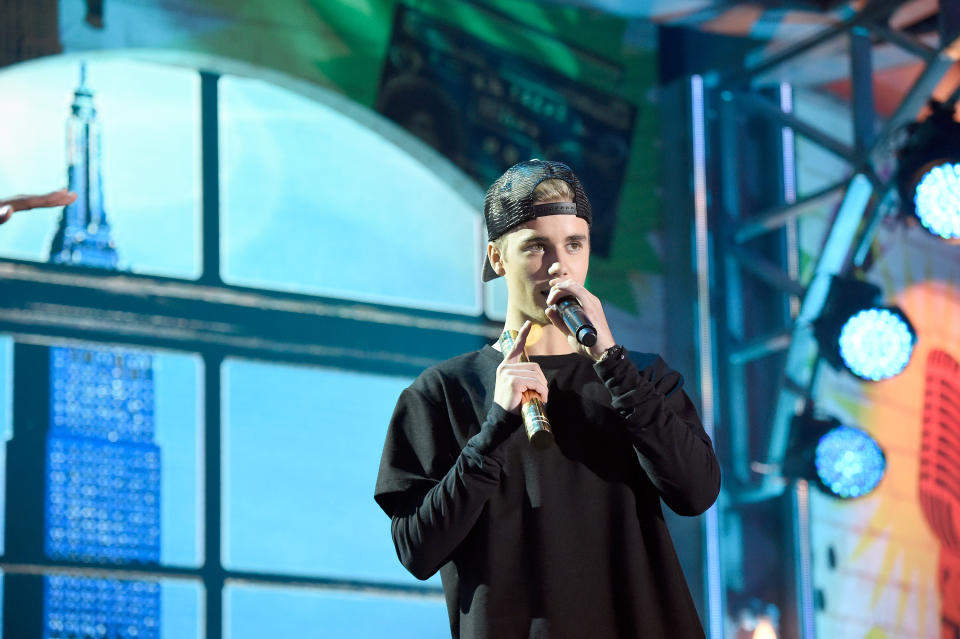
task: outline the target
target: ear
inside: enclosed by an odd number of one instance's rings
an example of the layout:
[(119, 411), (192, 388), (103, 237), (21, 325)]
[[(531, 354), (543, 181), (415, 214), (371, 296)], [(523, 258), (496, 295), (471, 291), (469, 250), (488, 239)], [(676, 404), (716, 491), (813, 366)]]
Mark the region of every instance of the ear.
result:
[(487, 251), (487, 256), (491, 266), (496, 273), (501, 276), (504, 275), (503, 257), (500, 251), (493, 242), (488, 242)]

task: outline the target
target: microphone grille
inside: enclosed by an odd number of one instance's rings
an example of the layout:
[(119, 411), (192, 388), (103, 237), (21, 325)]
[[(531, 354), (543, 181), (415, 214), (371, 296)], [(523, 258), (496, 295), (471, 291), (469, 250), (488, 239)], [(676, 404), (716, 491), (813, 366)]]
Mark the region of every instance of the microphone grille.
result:
[(944, 548), (960, 553), (960, 364), (949, 353), (935, 348), (929, 353), (926, 364), (922, 437), (920, 459), (919, 495), (921, 507), (932, 530), (940, 540)]

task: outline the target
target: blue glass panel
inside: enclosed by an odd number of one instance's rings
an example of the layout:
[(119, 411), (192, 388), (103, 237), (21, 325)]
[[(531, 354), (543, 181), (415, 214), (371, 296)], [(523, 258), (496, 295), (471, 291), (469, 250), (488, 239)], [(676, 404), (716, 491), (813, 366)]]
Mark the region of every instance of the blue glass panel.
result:
[(48, 451), (45, 549), (48, 557), (84, 561), (153, 563), (159, 560), (160, 534), (159, 512), (160, 458), (159, 448), (153, 444), (115, 443), (97, 439), (51, 434), (47, 441)]
[(152, 354), (154, 383), (155, 427), (154, 441), (161, 448), (161, 502), (160, 506), (161, 530), (161, 563), (169, 565), (200, 566), (202, 559), (202, 504), (201, 489), (203, 437), (202, 364), (201, 357), (160, 351)]
[(0, 554), (5, 553), (6, 480), (6, 443), (12, 436), (13, 367), (13, 340), (6, 336), (0, 336), (0, 445), (0, 488)]
[(484, 284), (485, 291), (484, 302), (484, 309), (485, 313), (489, 318), (497, 320), (502, 320), (506, 318), (507, 304), (508, 297), (506, 284), (504, 278), (501, 277)]
[(98, 438), (113, 442), (152, 443), (154, 434), (154, 383), (151, 357), (147, 352), (113, 349), (96, 349), (68, 347), (51, 347), (51, 433), (58, 435)]
[(204, 587), (198, 582), (174, 580), (162, 580), (160, 584), (161, 603), (160, 607), (161, 635), (162, 639), (187, 639), (203, 637), (203, 610)]
[[(0, 154), (0, 197), (17, 193), (42, 193), (68, 184), (68, 167), (73, 167), (74, 186), (89, 194), (73, 208), (95, 213), (96, 223), (86, 228), (71, 226), (67, 244), (85, 234), (83, 262), (109, 267), (117, 254), (122, 268), (144, 273), (194, 278), (200, 273), (199, 200), (199, 78), (195, 71), (121, 59), (88, 61), (85, 90), (80, 90), (80, 62), (75, 58), (55, 57), (0, 69), (0, 94), (18, 96), (0, 106), (0, 147), (23, 152)], [(0, 238), (0, 256), (47, 262), (61, 213), (59, 208), (19, 213), (4, 225)], [(113, 257), (105, 243), (108, 234), (117, 247)], [(82, 128), (73, 108), (84, 110)], [(92, 163), (90, 172), (76, 170)]]
[(372, 499), (374, 484), (387, 426), (398, 395), (412, 380), (327, 369), (256, 363), (229, 359), (224, 366), (224, 561), (229, 568), (384, 581), (419, 583), (401, 567), (391, 541), (389, 520)]
[(44, 577), (44, 639), (60, 639), (64, 637), (136, 637), (140, 639), (159, 639), (160, 591), (159, 585), (151, 582), (59, 576)]
[(393, 639), (438, 639), (451, 637), (445, 605), (439, 597), (432, 599), (401, 598), (297, 588), (227, 585), (225, 592), (226, 639), (261, 639), (265, 637), (342, 637), (380, 639), (387, 636)]
[(152, 581), (105, 579), (60, 575), (51, 575), (44, 578), (44, 639), (62, 639), (66, 637), (89, 637), (93, 638), (134, 637), (138, 639), (188, 639), (201, 637), (202, 586), (197, 582), (174, 580)]
[(379, 132), (395, 126), (354, 104), (349, 117), (329, 98), (311, 99), (257, 80), (225, 77), (220, 81), (221, 128), (221, 185), (223, 278), (231, 283), (474, 314), (480, 313), (481, 219), (481, 191), (474, 186), (476, 199), (469, 201), (425, 162), (443, 165), (450, 176), (452, 168), (436, 155), (420, 152), (430, 160), (417, 159)]
[(0, 335), (0, 441), (8, 441), (12, 435), (13, 380), (13, 339), (7, 336)]
[(46, 531), (45, 546), (49, 557), (112, 563), (129, 561), (195, 566), (200, 564), (199, 464), (201, 443), (199, 386), (200, 362), (197, 356), (99, 346), (51, 346), (50, 430), (47, 435)]

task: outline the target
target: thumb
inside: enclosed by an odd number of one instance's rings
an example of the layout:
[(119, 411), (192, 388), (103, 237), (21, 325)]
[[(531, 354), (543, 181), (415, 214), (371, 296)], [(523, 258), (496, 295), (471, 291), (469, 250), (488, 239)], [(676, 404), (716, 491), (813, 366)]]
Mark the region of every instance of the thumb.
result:
[(0, 224), (5, 223), (13, 215), (14, 210), (12, 205), (5, 205), (0, 207)]

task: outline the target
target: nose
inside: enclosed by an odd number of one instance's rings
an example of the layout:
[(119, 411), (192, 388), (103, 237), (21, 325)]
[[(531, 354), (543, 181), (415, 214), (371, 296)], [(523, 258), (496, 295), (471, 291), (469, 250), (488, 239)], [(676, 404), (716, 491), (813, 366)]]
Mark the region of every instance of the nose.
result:
[(568, 275), (567, 267), (561, 261), (557, 260), (548, 268), (548, 275), (555, 278), (558, 277), (562, 278)]

